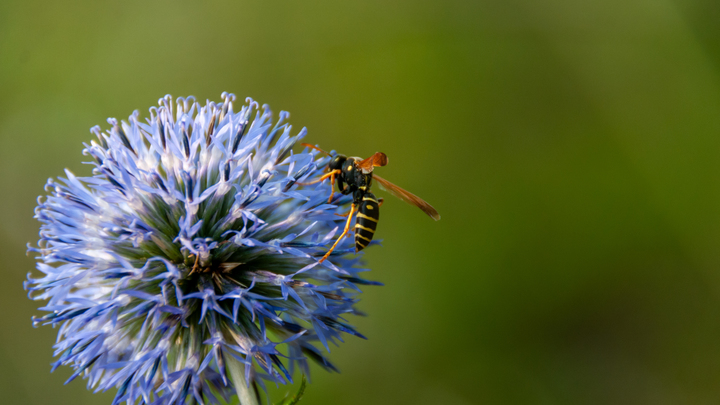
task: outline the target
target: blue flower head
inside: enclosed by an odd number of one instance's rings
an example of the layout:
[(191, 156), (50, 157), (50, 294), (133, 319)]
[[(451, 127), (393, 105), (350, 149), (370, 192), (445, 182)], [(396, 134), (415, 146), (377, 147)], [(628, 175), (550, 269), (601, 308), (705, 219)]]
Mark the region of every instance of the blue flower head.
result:
[(33, 322), (59, 326), (53, 369), (67, 364), (86, 380), (95, 391), (118, 388), (115, 401), (132, 404), (215, 403), (228, 399), (246, 385), (290, 382), (296, 366), (307, 375), (309, 358), (330, 370), (336, 370), (321, 352), (347, 334), (363, 337), (342, 317), (359, 312), (354, 307), (359, 284), (380, 284), (360, 278), (361, 269), (350, 238), (340, 243), (329, 261), (317, 262), (337, 237), (345, 219), (337, 215), (344, 211), (352, 198), (338, 194), (330, 204), (328, 183), (300, 186), (296, 183), (319, 177), (329, 158), (312, 150), (294, 154), (291, 147), (307, 133), (305, 127), (294, 137), (284, 111), (274, 123), (270, 109), (249, 99), (239, 112), (234, 112), (234, 95), (223, 93), (221, 105), (209, 101), (202, 107), (193, 98), (173, 100), (167, 95), (142, 123), (136, 110), (126, 123), (109, 118), (110, 130), (91, 129), (98, 139), (85, 146), (84, 153), (93, 159), (93, 177), (77, 177), (66, 170), (66, 177), (48, 181), (46, 199), (40, 199), (34, 215), (42, 224), (37, 248), (40, 279), (29, 275), (26, 287), (32, 300), (47, 300), (46, 314)]

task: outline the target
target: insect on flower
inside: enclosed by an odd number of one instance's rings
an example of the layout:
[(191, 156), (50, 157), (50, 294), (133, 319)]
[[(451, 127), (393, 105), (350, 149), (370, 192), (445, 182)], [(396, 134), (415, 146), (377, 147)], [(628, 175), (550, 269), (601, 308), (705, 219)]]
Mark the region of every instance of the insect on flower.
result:
[(328, 203), (332, 201), (335, 190), (334, 185), (337, 180), (339, 191), (345, 195), (353, 193), (353, 200), (343, 233), (319, 262), (326, 260), (349, 230), (354, 213), (356, 217), (355, 234), (355, 251), (358, 252), (365, 248), (372, 241), (379, 219), (379, 208), (382, 204), (383, 199), (377, 199), (370, 189), (373, 178), (377, 181), (382, 189), (408, 203), (416, 206), (436, 221), (440, 219), (439, 213), (426, 201), (378, 176), (373, 173), (373, 168), (385, 166), (388, 162), (387, 156), (381, 152), (377, 152), (372, 156), (366, 159), (355, 157), (348, 157), (339, 154), (333, 155), (313, 145), (302, 143), (304, 147), (315, 149), (332, 157), (327, 167), (328, 172), (317, 180), (307, 183), (299, 183), (303, 185), (312, 185), (323, 181), (329, 177), (331, 185), (331, 192)]
[(330, 206), (320, 183), (293, 190), (293, 184), (318, 178), (317, 168), (327, 164), (327, 158), (291, 151), (297, 140), (305, 136), (305, 128), (293, 136), (284, 111), (274, 123), (270, 109), (250, 100), (235, 113), (232, 94), (222, 93), (223, 102), (201, 105), (193, 99), (163, 97), (143, 122), (136, 111), (127, 122), (109, 119), (110, 130), (91, 129), (98, 139), (85, 146), (84, 153), (93, 159), (93, 175), (81, 178), (66, 170), (66, 176), (46, 183), (47, 198), (40, 200), (34, 214), (41, 224), (39, 245), (28, 249), (37, 253), (39, 277), (29, 275), (25, 286), (33, 300), (48, 300), (35, 323), (59, 326), (53, 369), (66, 364), (87, 381), (89, 388), (101, 391), (118, 388), (114, 403), (143, 404), (221, 403), (237, 394), (244, 405), (256, 403), (256, 392), (268, 383), (291, 383), (295, 368), (308, 375), (310, 359), (328, 370), (336, 370), (321, 350), (342, 341), (342, 333), (365, 338), (343, 319), (354, 313), (360, 285), (381, 285), (360, 277), (359, 258), (343, 254), (320, 264), (314, 257), (332, 243), (337, 221), (336, 210), (350, 201)]

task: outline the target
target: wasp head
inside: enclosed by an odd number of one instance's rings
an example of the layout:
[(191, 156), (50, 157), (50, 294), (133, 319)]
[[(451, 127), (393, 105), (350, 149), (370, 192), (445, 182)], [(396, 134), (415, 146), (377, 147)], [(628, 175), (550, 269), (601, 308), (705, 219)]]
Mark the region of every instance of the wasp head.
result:
[(332, 170), (336, 170), (341, 169), (343, 164), (347, 159), (347, 157), (339, 154), (334, 156), (328, 165), (329, 169)]

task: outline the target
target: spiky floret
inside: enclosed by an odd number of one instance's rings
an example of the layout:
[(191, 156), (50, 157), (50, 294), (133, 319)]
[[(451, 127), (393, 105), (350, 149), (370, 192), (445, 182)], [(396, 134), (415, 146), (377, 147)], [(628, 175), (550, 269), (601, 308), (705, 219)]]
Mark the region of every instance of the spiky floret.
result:
[(290, 381), (295, 365), (308, 374), (308, 357), (331, 371), (336, 369), (321, 352), (321, 347), (342, 340), (341, 332), (361, 337), (341, 316), (356, 313), (358, 284), (380, 284), (359, 278), (359, 258), (350, 255), (352, 240), (343, 241), (331, 260), (317, 264), (345, 219), (336, 215), (351, 201), (343, 195), (328, 204), (326, 183), (299, 188), (294, 183), (317, 177), (328, 159), (313, 152), (292, 153), (291, 147), (306, 134), (305, 127), (294, 137), (282, 111), (274, 125), (268, 105), (260, 106), (249, 98), (237, 114), (233, 108), (234, 95), (223, 93), (221, 105), (209, 101), (202, 107), (192, 99), (164, 97), (143, 124), (136, 110), (127, 122), (108, 119), (111, 129), (103, 133), (98, 126), (91, 130), (97, 137), (83, 151), (94, 159), (93, 177), (78, 178), (66, 169), (66, 177), (47, 181), (48, 198), (40, 199), (34, 215), (42, 224), (37, 248), (40, 279), (28, 275), (26, 286), (32, 299), (49, 301), (40, 309), (49, 313), (34, 320), (36, 324), (60, 325), (53, 369), (64, 364), (76, 369), (72, 379), (80, 375), (88, 379), (88, 387), (99, 391), (118, 387), (115, 402), (158, 404), (191, 402), (214, 403), (234, 395), (237, 382), (229, 376), (228, 363), (244, 366), (246, 381), (264, 386), (264, 381), (283, 383)]

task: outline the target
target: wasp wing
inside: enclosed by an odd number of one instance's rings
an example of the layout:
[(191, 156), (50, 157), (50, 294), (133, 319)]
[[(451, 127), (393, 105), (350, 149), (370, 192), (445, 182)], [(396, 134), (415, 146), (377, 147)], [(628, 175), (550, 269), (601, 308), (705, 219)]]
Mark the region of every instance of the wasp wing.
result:
[(425, 201), (411, 193), (376, 175), (373, 175), (373, 179), (379, 183), (380, 188), (388, 192), (398, 198), (408, 203), (416, 206), (436, 221), (440, 219), (439, 213), (429, 204)]
[(384, 153), (380, 152), (376, 152), (375, 154), (368, 158), (360, 161), (356, 163), (359, 168), (365, 173), (369, 173), (373, 171), (373, 167), (381, 167), (387, 165), (388, 161), (387, 157)]

